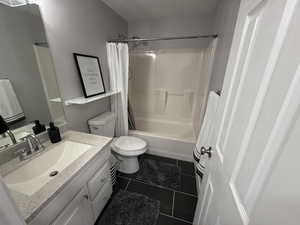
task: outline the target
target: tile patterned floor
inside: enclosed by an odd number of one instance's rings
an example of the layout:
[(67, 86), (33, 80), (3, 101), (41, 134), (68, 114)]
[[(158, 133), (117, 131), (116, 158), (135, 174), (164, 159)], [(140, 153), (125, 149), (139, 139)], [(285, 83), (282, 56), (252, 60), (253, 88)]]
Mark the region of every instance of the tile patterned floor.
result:
[(175, 165), (179, 168), (181, 179), (180, 178), (181, 186), (180, 190), (172, 190), (172, 189), (160, 186), (147, 184), (135, 179), (134, 175), (129, 175), (118, 173), (117, 182), (114, 188), (114, 193), (121, 189), (134, 192), (143, 194), (152, 198), (160, 201), (161, 205), (160, 214), (159, 219), (157, 225), (185, 225), (192, 224), (195, 209), (197, 200), (196, 186), (196, 182), (193, 163), (178, 160), (151, 155), (146, 155), (146, 157), (166, 163), (170, 164)]

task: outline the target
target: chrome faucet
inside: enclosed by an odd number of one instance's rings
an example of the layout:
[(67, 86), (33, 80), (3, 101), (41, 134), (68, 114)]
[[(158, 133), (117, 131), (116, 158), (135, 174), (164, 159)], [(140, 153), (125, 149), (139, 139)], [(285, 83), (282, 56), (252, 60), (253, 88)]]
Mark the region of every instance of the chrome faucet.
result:
[(29, 149), (30, 152), (32, 153), (42, 150), (44, 150), (44, 146), (42, 145), (40, 141), (34, 134), (29, 134), (31, 135), (26, 136), (25, 140), (27, 141)]
[(19, 157), (21, 161), (29, 158), (39, 152), (45, 149), (45, 148), (38, 138), (38, 137), (34, 136), (36, 135), (31, 134), (25, 137), (24, 136), (24, 141), (25, 139), (28, 145), (28, 148), (23, 148), (17, 151), (16, 153)]
[(7, 129), (6, 135), (7, 133), (10, 138), (13, 144), (17, 144), (16, 138), (15, 137), (12, 131), (8, 130)]

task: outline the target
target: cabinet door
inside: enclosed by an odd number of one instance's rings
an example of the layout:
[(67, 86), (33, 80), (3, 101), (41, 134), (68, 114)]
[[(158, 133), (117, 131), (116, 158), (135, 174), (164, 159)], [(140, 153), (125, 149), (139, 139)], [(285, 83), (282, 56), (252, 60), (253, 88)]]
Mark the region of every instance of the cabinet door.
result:
[(94, 218), (90, 201), (88, 200), (88, 196), (86, 187), (84, 187), (68, 205), (58, 217), (54, 222), (52, 225), (93, 225)]

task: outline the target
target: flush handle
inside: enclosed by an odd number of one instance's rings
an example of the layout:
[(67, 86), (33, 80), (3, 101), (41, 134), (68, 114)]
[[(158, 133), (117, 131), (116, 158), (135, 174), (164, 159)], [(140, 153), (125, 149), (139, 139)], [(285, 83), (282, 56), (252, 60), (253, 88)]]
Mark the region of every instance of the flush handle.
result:
[(203, 145), (201, 148), (201, 155), (203, 155), (207, 154), (210, 159), (212, 156), (212, 147), (209, 147), (207, 150)]

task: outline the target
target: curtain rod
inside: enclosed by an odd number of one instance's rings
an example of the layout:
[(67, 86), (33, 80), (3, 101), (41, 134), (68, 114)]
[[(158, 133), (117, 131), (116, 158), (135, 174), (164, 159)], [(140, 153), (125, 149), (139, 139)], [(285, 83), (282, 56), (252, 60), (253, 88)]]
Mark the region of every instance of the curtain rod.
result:
[(107, 42), (134, 42), (151, 41), (169, 40), (190, 39), (207, 38), (216, 38), (219, 36), (216, 34), (212, 34), (214, 35), (204, 35), (186, 36), (171, 37), (153, 38), (140, 38), (122, 39), (116, 39), (110, 40)]

